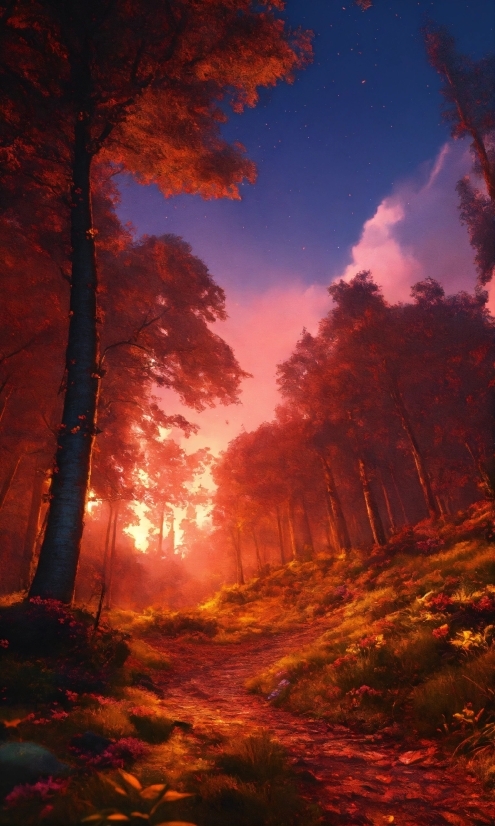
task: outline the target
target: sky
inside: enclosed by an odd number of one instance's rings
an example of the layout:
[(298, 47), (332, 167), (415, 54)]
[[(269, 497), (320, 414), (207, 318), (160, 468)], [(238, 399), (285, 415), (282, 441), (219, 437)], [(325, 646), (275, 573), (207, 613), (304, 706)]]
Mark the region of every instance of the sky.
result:
[(448, 293), (475, 287), (475, 271), (465, 229), (459, 223), (455, 183), (471, 169), (468, 143), (451, 141), (448, 128), (441, 118), (440, 80), (426, 59), (420, 28), (427, 18), (447, 26), (456, 39), (458, 49), (478, 59), (494, 48), (495, 4), (490, 0), (378, 0), (365, 13), (350, 0), (287, 0), (285, 17), (291, 25), (314, 30), (314, 63), (298, 75), (294, 84), (261, 91), (258, 107), (230, 118), (223, 131), (227, 139), (240, 141), (259, 168), (257, 184), (242, 186), (242, 201), (205, 201), (193, 195), (165, 199), (155, 186), (141, 186), (129, 177), (120, 177), (120, 218), (133, 224), (136, 235), (173, 233), (185, 238), (226, 292), (229, 319), (214, 328), (232, 346), (240, 363), (254, 378), (244, 380), (240, 405), (213, 408), (200, 414), (184, 409), (170, 393), (161, 394), (166, 412), (182, 412), (202, 429), (184, 445), (188, 451), (207, 444), (216, 455), (244, 428), (250, 430), (272, 417), (279, 400), (276, 385), (276, 365), (289, 356), (304, 327), (313, 333), (331, 305), (326, 287), (335, 280), (369, 268), (389, 301), (408, 300), (410, 285), (429, 275), (440, 280)]

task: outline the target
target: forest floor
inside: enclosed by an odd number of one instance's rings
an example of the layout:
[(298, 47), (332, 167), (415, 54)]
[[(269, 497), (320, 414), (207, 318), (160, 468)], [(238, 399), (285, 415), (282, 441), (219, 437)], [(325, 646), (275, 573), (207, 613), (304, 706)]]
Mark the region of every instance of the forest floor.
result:
[(172, 671), (162, 674), (158, 681), (164, 695), (162, 703), (169, 717), (190, 721), (197, 736), (219, 733), (235, 739), (237, 730), (242, 737), (259, 728), (267, 729), (287, 750), (301, 782), (304, 798), (320, 803), (327, 824), (374, 825), (392, 823), (398, 826), (420, 826), (490, 824), (495, 823), (495, 801), (487, 799), (479, 783), (443, 755), (435, 742), (427, 740), (406, 741), (393, 733), (359, 734), (346, 728), (274, 707), (261, 697), (248, 693), (244, 684), (257, 673), (285, 655), (310, 643), (323, 632), (324, 619), (309, 622), (302, 630), (284, 632), (274, 637), (253, 639), (237, 643), (219, 645), (207, 640), (174, 640), (173, 646), (156, 635), (152, 641), (154, 646), (166, 649), (172, 661)]

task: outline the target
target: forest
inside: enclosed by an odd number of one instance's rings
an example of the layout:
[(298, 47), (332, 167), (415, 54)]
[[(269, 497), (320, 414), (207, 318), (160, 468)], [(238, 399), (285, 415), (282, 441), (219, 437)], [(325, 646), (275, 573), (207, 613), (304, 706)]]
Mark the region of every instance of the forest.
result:
[[(288, 21), (283, 0), (0, 0), (0, 800), (0, 825), (148, 823), (152, 826), (427, 826), (489, 824), (495, 822), (495, 349), (495, 323), (489, 291), (495, 267), (495, 55), (477, 59), (462, 54), (448, 28), (428, 18), (421, 29), (422, 58), (441, 83), (437, 105), (453, 143), (464, 141), (472, 169), (456, 185), (458, 233), (467, 234), (477, 278), (471, 289), (449, 290), (433, 266), (409, 287), (408, 299), (392, 299), (374, 268), (327, 280), (319, 323), (302, 330), (275, 369), (279, 400), (271, 418), (241, 430), (218, 452), (208, 444), (194, 416), (216, 407), (242, 404), (244, 383), (254, 380), (222, 333), (230, 297), (190, 242), (174, 232), (138, 233), (120, 210), (124, 176), (172, 201), (183, 196), (240, 202), (261, 171), (239, 140), (229, 137), (229, 121), (269, 105), (274, 86), (296, 84), (319, 58), (318, 34)], [(353, 11), (366, 24), (381, 0), (354, 0)]]

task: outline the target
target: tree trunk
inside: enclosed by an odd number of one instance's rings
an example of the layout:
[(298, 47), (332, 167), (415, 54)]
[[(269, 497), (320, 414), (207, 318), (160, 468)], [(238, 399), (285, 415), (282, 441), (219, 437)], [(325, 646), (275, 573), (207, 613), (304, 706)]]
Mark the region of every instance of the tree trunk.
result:
[(0, 405), (0, 425), (1, 423), (3, 418), (7, 407), (8, 402), (13, 391), (13, 387), (11, 387), (5, 394), (1, 404)]
[(403, 525), (408, 525), (409, 521), (406, 512), (403, 500), (399, 490), (395, 473), (391, 466), (389, 466), (390, 477), (391, 477), (395, 492), (400, 506), (404, 521)]
[(165, 505), (163, 502), (160, 513), (159, 529), (158, 542), (158, 555), (160, 559), (162, 555), (163, 545), (164, 527), (165, 509)]
[(107, 586), (109, 563), (109, 555), (110, 543), (111, 529), (113, 518), (113, 505), (112, 501), (109, 501), (109, 511), (105, 535), (105, 539), (103, 556), (102, 577), (102, 582), (104, 590), (106, 590)]
[(387, 489), (385, 484), (383, 478), (381, 471), (378, 471), (378, 474), (383, 495), (386, 507), (390, 528), (391, 534), (395, 533), (397, 529)]
[(276, 511), (277, 522), (279, 541), (281, 560), (281, 564), (285, 566), (285, 553), (283, 532), (281, 519), (280, 510), (279, 506), (277, 504)]
[(303, 521), (307, 542), (303, 543), (309, 546), (312, 552), (314, 552), (314, 545), (310, 522), (306, 503), (304, 493), (301, 497), (302, 510), (303, 514)]
[(387, 543), (384, 529), (376, 501), (371, 488), (367, 474), (365, 465), (363, 460), (360, 457), (358, 460), (359, 474), (362, 486), (366, 509), (375, 545), (383, 546)]
[(260, 553), (259, 546), (255, 530), (254, 531), (254, 527), (252, 530), (252, 535), (255, 548), (257, 564), (258, 572), (261, 572), (262, 568), (262, 563)]
[(119, 502), (117, 501), (114, 508), (113, 525), (111, 535), (110, 550), (108, 560), (108, 568), (105, 586), (105, 605), (106, 609), (110, 609), (112, 605), (114, 572), (116, 553), (116, 537), (119, 506)]
[(237, 585), (243, 585), (245, 584), (243, 568), (241, 546), (241, 532), (239, 528), (231, 529), (231, 534), (233, 542), (235, 552), (236, 566), (236, 573)]
[(481, 486), (486, 498), (490, 499), (494, 499), (494, 491), (490, 475), (486, 470), (483, 462), (475, 453), (468, 440), (466, 438), (464, 444), (468, 452), (472, 459), (480, 478)]
[(340, 551), (345, 552), (351, 550), (351, 543), (348, 529), (333, 475), (329, 462), (324, 456), (319, 455), (323, 467), (328, 497), (337, 535)]
[(28, 589), (30, 584), (35, 547), (40, 525), (40, 515), (43, 498), (43, 490), (46, 480), (46, 475), (45, 468), (37, 462), (35, 468), (31, 497), (30, 507), (25, 535), (20, 576), (20, 586), (21, 590)]
[(71, 193), (71, 227), (72, 269), (69, 331), (66, 358), (66, 387), (63, 412), (58, 438), (47, 527), (35, 576), (29, 595), (59, 600), (70, 604), (73, 595), (84, 522), (84, 515), (90, 472), (91, 455), (96, 429), (96, 413), (99, 387), (98, 346), (96, 303), (97, 279), (90, 181), (91, 155), (89, 149), (88, 105), (82, 105), (75, 127), (75, 135)]
[(330, 549), (337, 553), (340, 551), (333, 515), (331, 512), (328, 493), (325, 498), (326, 528), (327, 542)]
[(18, 456), (13, 459), (10, 465), (1, 487), (0, 490), (0, 511), (7, 497), (13, 481), (17, 472), (23, 454), (19, 454)]
[(294, 516), (294, 505), (292, 497), (289, 497), (287, 512), (288, 514), (289, 534), (293, 560), (297, 560), (298, 556), (296, 541), (295, 529)]
[(411, 424), (410, 419), (397, 383), (395, 379), (391, 377), (391, 394), (404, 431), (408, 438), (418, 477), (430, 518), (436, 518), (440, 515), (437, 503), (433, 493), (429, 476), (417, 441)]

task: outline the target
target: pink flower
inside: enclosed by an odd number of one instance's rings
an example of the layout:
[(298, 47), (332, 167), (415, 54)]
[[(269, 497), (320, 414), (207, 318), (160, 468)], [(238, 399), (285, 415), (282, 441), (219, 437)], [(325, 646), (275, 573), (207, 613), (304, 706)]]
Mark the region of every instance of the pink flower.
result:
[(9, 646), (9, 641), (5, 639), (0, 639), (0, 647), (4, 648), (8, 648)]
[(64, 780), (57, 780), (50, 777), (46, 779), (38, 781), (33, 784), (23, 784), (15, 786), (12, 790), (6, 797), (4, 803), (9, 808), (15, 807), (21, 803), (37, 798), (43, 801), (49, 799), (52, 794), (63, 790), (66, 786), (68, 781)]

